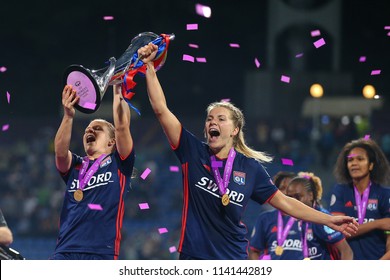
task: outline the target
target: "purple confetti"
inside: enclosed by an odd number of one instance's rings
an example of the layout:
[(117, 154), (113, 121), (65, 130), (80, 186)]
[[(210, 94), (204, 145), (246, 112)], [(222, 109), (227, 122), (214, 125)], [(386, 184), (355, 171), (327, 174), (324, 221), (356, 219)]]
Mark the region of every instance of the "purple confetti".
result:
[(390, 26), (384, 26), (385, 31), (386, 30), (390, 30)]
[(183, 61), (195, 62), (193, 61), (195, 61), (193, 56), (187, 55), (188, 54), (183, 54)]
[(91, 210), (95, 210), (99, 211), (103, 210), (102, 206), (99, 204), (93, 204), (89, 203), (88, 206)]
[(105, 16), (102, 18), (106, 21), (109, 21), (114, 20), (114, 17), (112, 16)]
[(369, 140), (370, 138), (370, 134), (369, 136), (368, 134), (364, 136), (364, 140)]
[(197, 57), (196, 60), (197, 62), (202, 63), (206, 63), (207, 62), (206, 58), (202, 57)]
[(9, 129), (9, 124), (6, 124), (2, 126), (2, 131), (5, 131)]
[(359, 58), (359, 62), (366, 62), (366, 56), (360, 56)]
[(312, 31), (311, 32), (311, 36), (313, 37), (320, 36), (321, 35), (320, 30), (314, 30)]
[(200, 4), (196, 4), (195, 7), (196, 13), (201, 16), (208, 18), (212, 17), (211, 16), (211, 8), (208, 6), (207, 6)]
[(229, 98), (225, 98), (220, 100), (222, 101), (220, 102), (230, 102), (231, 99)]
[(282, 75), (281, 77), (281, 81), (286, 83), (290, 83), (290, 77), (288, 76)]
[(295, 57), (298, 58), (302, 57), (304, 54), (305, 53), (298, 53), (300, 54), (296, 54)]
[(95, 103), (85, 102), (82, 106), (87, 109), (95, 110), (94, 109), (96, 108), (96, 104)]
[(7, 68), (3, 66), (1, 67), (0, 68), (0, 72), (4, 72), (7, 71)]
[(169, 249), (170, 253), (172, 253), (176, 252), (176, 247), (175, 246), (171, 246)]
[(167, 233), (168, 232), (167, 228), (160, 228), (158, 229), (159, 233), (160, 234)]
[(194, 48), (199, 48), (199, 45), (190, 43), (191, 44), (188, 44), (189, 47)]
[(371, 75), (380, 75), (381, 74), (381, 70), (372, 70), (371, 73)]
[(148, 168), (147, 167), (143, 173), (142, 173), (140, 177), (144, 180), (145, 180), (147, 176), (151, 173), (151, 170)]
[(187, 30), (198, 30), (198, 24), (187, 24), (186, 27)]
[(260, 62), (256, 57), (254, 61), (257, 68), (259, 68), (261, 64)]
[(173, 172), (179, 172), (179, 167), (177, 166), (170, 166), (170, 171)]
[(316, 48), (319, 48), (326, 44), (324, 39), (322, 38), (318, 40), (313, 43)]
[(283, 165), (293, 166), (293, 161), (291, 159), (283, 158), (281, 160)]
[(10, 95), (8, 91), (7, 92), (7, 101), (9, 105), (10, 103)]
[(240, 45), (236, 43), (230, 43), (229, 46), (233, 48), (240, 48)]
[(149, 209), (149, 207), (148, 203), (140, 203), (139, 206), (140, 209), (143, 210)]

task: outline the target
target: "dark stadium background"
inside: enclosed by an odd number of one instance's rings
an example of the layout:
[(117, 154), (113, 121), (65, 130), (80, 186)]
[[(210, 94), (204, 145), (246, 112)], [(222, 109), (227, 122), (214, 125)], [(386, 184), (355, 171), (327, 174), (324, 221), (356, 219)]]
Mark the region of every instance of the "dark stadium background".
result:
[[(389, 103), (390, 85), (388, 81), (390, 36), (384, 26), (390, 26), (390, 3), (386, 1), (339, 0), (207, 1), (174, 0), (160, 1), (72, 1), (3, 2), (0, 12), (0, 67), (6, 67), (6, 71), (0, 73), (0, 150), (2, 157), (0, 165), (0, 205), (16, 239), (13, 246), (30, 259), (47, 259), (54, 249), (64, 186), (54, 168), (52, 142), (61, 118), (61, 93), (63, 86), (63, 71), (71, 64), (81, 64), (92, 69), (102, 68), (110, 56), (119, 57), (138, 33), (149, 31), (156, 33), (173, 33), (177, 36), (170, 46), (166, 63), (158, 73), (170, 107), (186, 126), (202, 138), (205, 106), (210, 102), (227, 98), (244, 110), (247, 120), (246, 136), (249, 145), (274, 155), (274, 162), (266, 166), (271, 176), (281, 169), (294, 171), (307, 170), (320, 175), (323, 181), (324, 195), (323, 204), (327, 205), (329, 191), (334, 183), (332, 169), (337, 152), (347, 141), (368, 135), (380, 143), (386, 154), (390, 155)], [(132, 128), (138, 156), (136, 166), (140, 171), (149, 168), (153, 171), (146, 180), (136, 179), (133, 183), (124, 224), (121, 259), (175, 259), (177, 254), (169, 252), (169, 248), (178, 245), (181, 208), (181, 174), (168, 171), (170, 165), (179, 165), (148, 105), (143, 77), (137, 77), (136, 95), (133, 101), (143, 114), (134, 117)], [(93, 115), (78, 114), (73, 137), (72, 150), (82, 153), (81, 134), (87, 122), (98, 115), (110, 118), (109, 111), (111, 96), (109, 89), (103, 99), (101, 109)], [(264, 208), (251, 203), (244, 218), (250, 232), (256, 217)], [(314, 82), (321, 83), (324, 89), (324, 96), (316, 101), (310, 96), (309, 89)], [(364, 99), (361, 88), (367, 84), (374, 85), (379, 99)], [(210, 18), (201, 17), (194, 11), (197, 3), (209, 6), (213, 12)], [(343, 110), (329, 114), (333, 105), (324, 105), (331, 98), (343, 98)], [(206, 58), (208, 63), (191, 63), (182, 60), (183, 54)], [(137, 204), (146, 201), (152, 206), (149, 211), (140, 211)], [(323, 37), (327, 43), (317, 50), (312, 44)], [(281, 158), (293, 159), (294, 166), (281, 165)], [(186, 24), (198, 23), (198, 30), (186, 30)], [(291, 76), (291, 83), (281, 83), (281, 75)], [(364, 101), (360, 108), (345, 100)], [(321, 36), (312, 38), (310, 31), (321, 30)], [(160, 235), (156, 229), (166, 226), (168, 233)], [(372, 76), (371, 70), (381, 70), (381, 74)], [(103, 20), (104, 16), (114, 16), (112, 21)], [(190, 48), (189, 43), (200, 45), (198, 49)], [(231, 48), (230, 43), (240, 44), (240, 48)], [(366, 62), (358, 62), (361, 56), (366, 56)], [(260, 60), (260, 67), (256, 68), (255, 59)], [(11, 103), (6, 100), (8, 91)], [(294, 57), (303, 52), (302, 58)]]

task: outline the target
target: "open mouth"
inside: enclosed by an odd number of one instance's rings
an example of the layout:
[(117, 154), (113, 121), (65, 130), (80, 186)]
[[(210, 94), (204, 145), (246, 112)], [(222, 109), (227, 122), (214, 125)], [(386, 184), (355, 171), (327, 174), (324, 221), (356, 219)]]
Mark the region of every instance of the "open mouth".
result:
[(220, 134), (221, 133), (217, 130), (212, 128), (212, 129), (209, 130), (209, 135), (212, 137), (218, 137)]
[(95, 141), (96, 139), (94, 135), (92, 134), (88, 135), (87, 134), (86, 141), (87, 144)]

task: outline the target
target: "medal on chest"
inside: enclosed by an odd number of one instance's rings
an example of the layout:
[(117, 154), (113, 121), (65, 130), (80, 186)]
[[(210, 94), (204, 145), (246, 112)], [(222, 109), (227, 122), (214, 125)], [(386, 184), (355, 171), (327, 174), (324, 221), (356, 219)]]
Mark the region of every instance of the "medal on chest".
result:
[(230, 199), (228, 193), (227, 194), (227, 189), (229, 182), (230, 176), (232, 172), (232, 170), (234, 159), (236, 155), (236, 151), (232, 148), (231, 148), (228, 155), (224, 170), (223, 178), (222, 179), (218, 169), (218, 165), (215, 156), (213, 155), (210, 157), (213, 174), (218, 186), (220, 195), (221, 195), (221, 199), (222, 205), (226, 207), (230, 203)]
[(99, 168), (99, 166), (102, 161), (105, 157), (107, 155), (103, 154), (92, 164), (92, 165), (88, 170), (89, 161), (88, 157), (83, 158), (82, 166), (80, 170), (78, 178), (79, 180), (79, 187), (78, 189), (74, 191), (73, 198), (74, 196), (75, 201), (79, 202), (83, 200), (84, 194), (83, 192), (84, 188), (93, 175), (94, 175)]

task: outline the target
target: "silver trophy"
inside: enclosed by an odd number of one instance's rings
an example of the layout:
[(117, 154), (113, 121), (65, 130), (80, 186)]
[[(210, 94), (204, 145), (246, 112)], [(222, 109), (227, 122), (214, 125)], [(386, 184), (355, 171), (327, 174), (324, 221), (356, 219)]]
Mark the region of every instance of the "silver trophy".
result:
[[(81, 65), (71, 65), (65, 70), (64, 77), (64, 84), (72, 85), (80, 99), (75, 108), (80, 111), (87, 114), (94, 113), (99, 108), (102, 99), (109, 85), (119, 84), (123, 82), (124, 75), (129, 71), (141, 67), (143, 64), (137, 53), (138, 49), (146, 45), (151, 42), (162, 48), (168, 44), (165, 40), (172, 40), (176, 37), (173, 33), (164, 37), (150, 32), (145, 32), (139, 34), (132, 39), (131, 43), (122, 56), (117, 60), (113, 57), (109, 58), (109, 66), (96, 70), (91, 70)], [(162, 67), (166, 59), (160, 59), (161, 63), (156, 68), (157, 70)]]

